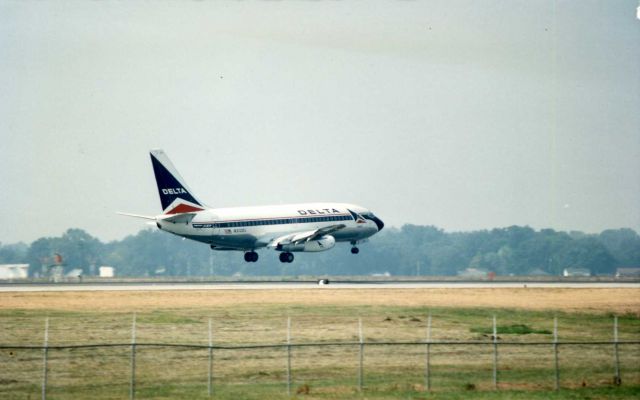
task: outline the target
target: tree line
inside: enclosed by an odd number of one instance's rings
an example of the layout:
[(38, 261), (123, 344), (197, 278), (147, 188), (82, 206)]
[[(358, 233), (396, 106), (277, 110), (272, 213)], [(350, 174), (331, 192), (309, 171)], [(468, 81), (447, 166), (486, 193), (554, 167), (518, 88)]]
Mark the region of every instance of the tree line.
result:
[(498, 275), (520, 275), (541, 274), (560, 275), (565, 268), (586, 268), (594, 275), (612, 275), (618, 267), (640, 267), (640, 236), (632, 229), (610, 229), (597, 234), (557, 231), (550, 229), (535, 230), (529, 227), (516, 226), (467, 232), (446, 232), (438, 227), (407, 224), (399, 228), (386, 229), (361, 246), (359, 255), (350, 254), (348, 244), (339, 244), (332, 250), (320, 253), (297, 253), (295, 262), (288, 264), (279, 263), (276, 252), (267, 250), (259, 251), (260, 259), (257, 263), (245, 263), (241, 252), (229, 251), (211, 251), (207, 245), (183, 239), (161, 231), (148, 229), (120, 240), (104, 243), (82, 229), (70, 229), (60, 236), (39, 238), (30, 244), (0, 244), (0, 263), (28, 263), (30, 276), (43, 276), (56, 262), (56, 254), (61, 255), (63, 270), (82, 269), (84, 275), (96, 275), (101, 264), (116, 267), (116, 275), (135, 277), (163, 275), (168, 276), (229, 276), (233, 275), (256, 276), (281, 275), (289, 276), (306, 275), (369, 275), (373, 274), (451, 276), (469, 268), (493, 272)]

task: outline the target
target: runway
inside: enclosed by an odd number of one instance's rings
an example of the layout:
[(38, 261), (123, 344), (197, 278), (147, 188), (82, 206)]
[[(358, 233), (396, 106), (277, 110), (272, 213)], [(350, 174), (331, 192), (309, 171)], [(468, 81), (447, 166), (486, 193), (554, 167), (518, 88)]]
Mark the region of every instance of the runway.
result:
[(618, 288), (640, 288), (640, 282), (477, 282), (443, 281), (436, 282), (422, 281), (406, 281), (402, 282), (394, 281), (341, 281), (337, 280), (325, 285), (320, 285), (315, 281), (297, 282), (173, 282), (128, 282), (90, 283), (4, 283), (0, 284), (0, 292), (42, 292), (103, 291), (154, 291), (233, 290), (315, 290), (333, 289), (344, 290), (372, 289), (385, 290), (412, 289), (445, 289), (530, 288), (601, 288), (605, 289)]

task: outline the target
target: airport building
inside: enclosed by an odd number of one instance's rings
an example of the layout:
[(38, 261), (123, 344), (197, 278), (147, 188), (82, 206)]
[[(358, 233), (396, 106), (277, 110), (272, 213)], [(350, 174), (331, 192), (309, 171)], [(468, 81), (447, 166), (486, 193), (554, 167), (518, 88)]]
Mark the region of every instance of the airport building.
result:
[(0, 264), (0, 280), (25, 279), (28, 277), (28, 272), (29, 264)]

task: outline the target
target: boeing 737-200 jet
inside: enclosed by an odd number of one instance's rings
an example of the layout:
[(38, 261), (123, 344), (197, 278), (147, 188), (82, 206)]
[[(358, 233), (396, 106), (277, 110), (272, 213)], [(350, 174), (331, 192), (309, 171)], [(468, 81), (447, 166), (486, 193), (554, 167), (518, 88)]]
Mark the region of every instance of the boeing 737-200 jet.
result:
[(356, 254), (360, 251), (356, 244), (380, 231), (384, 226), (383, 222), (370, 211), (357, 205), (338, 203), (314, 203), (228, 208), (211, 208), (196, 199), (163, 150), (152, 150), (150, 155), (163, 211), (163, 214), (154, 217), (124, 213), (120, 214), (153, 220), (159, 229), (190, 239), (209, 244), (213, 250), (234, 250), (243, 251), (245, 261), (254, 262), (258, 260), (257, 249), (266, 247), (280, 252), (279, 258), (282, 263), (291, 263), (294, 258), (293, 252), (316, 252), (328, 250), (334, 247), (337, 242), (351, 242), (351, 253)]

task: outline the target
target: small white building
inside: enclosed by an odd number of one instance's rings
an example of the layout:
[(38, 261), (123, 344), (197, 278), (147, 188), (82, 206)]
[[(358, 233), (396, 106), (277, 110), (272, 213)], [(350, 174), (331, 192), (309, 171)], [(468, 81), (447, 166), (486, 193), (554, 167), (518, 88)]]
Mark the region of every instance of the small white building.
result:
[(29, 264), (0, 264), (0, 280), (23, 279), (28, 278), (28, 272)]
[(528, 274), (530, 276), (546, 276), (550, 275), (549, 273), (540, 268), (537, 268), (530, 270)]
[(615, 276), (618, 278), (623, 277), (636, 277), (636, 278), (640, 277), (640, 268), (617, 268)]
[(99, 276), (102, 278), (113, 278), (115, 274), (115, 268), (110, 266), (100, 266), (99, 269)]
[(565, 268), (562, 275), (565, 277), (587, 277), (591, 276), (591, 272), (589, 269), (583, 268)]
[(471, 268), (467, 268), (464, 270), (456, 272), (458, 276), (464, 278), (473, 279), (486, 278), (488, 274), (488, 271), (476, 268), (473, 268), (469, 267)]
[(70, 280), (82, 280), (83, 272), (83, 270), (79, 268), (77, 268), (71, 270), (65, 274), (65, 277)]

